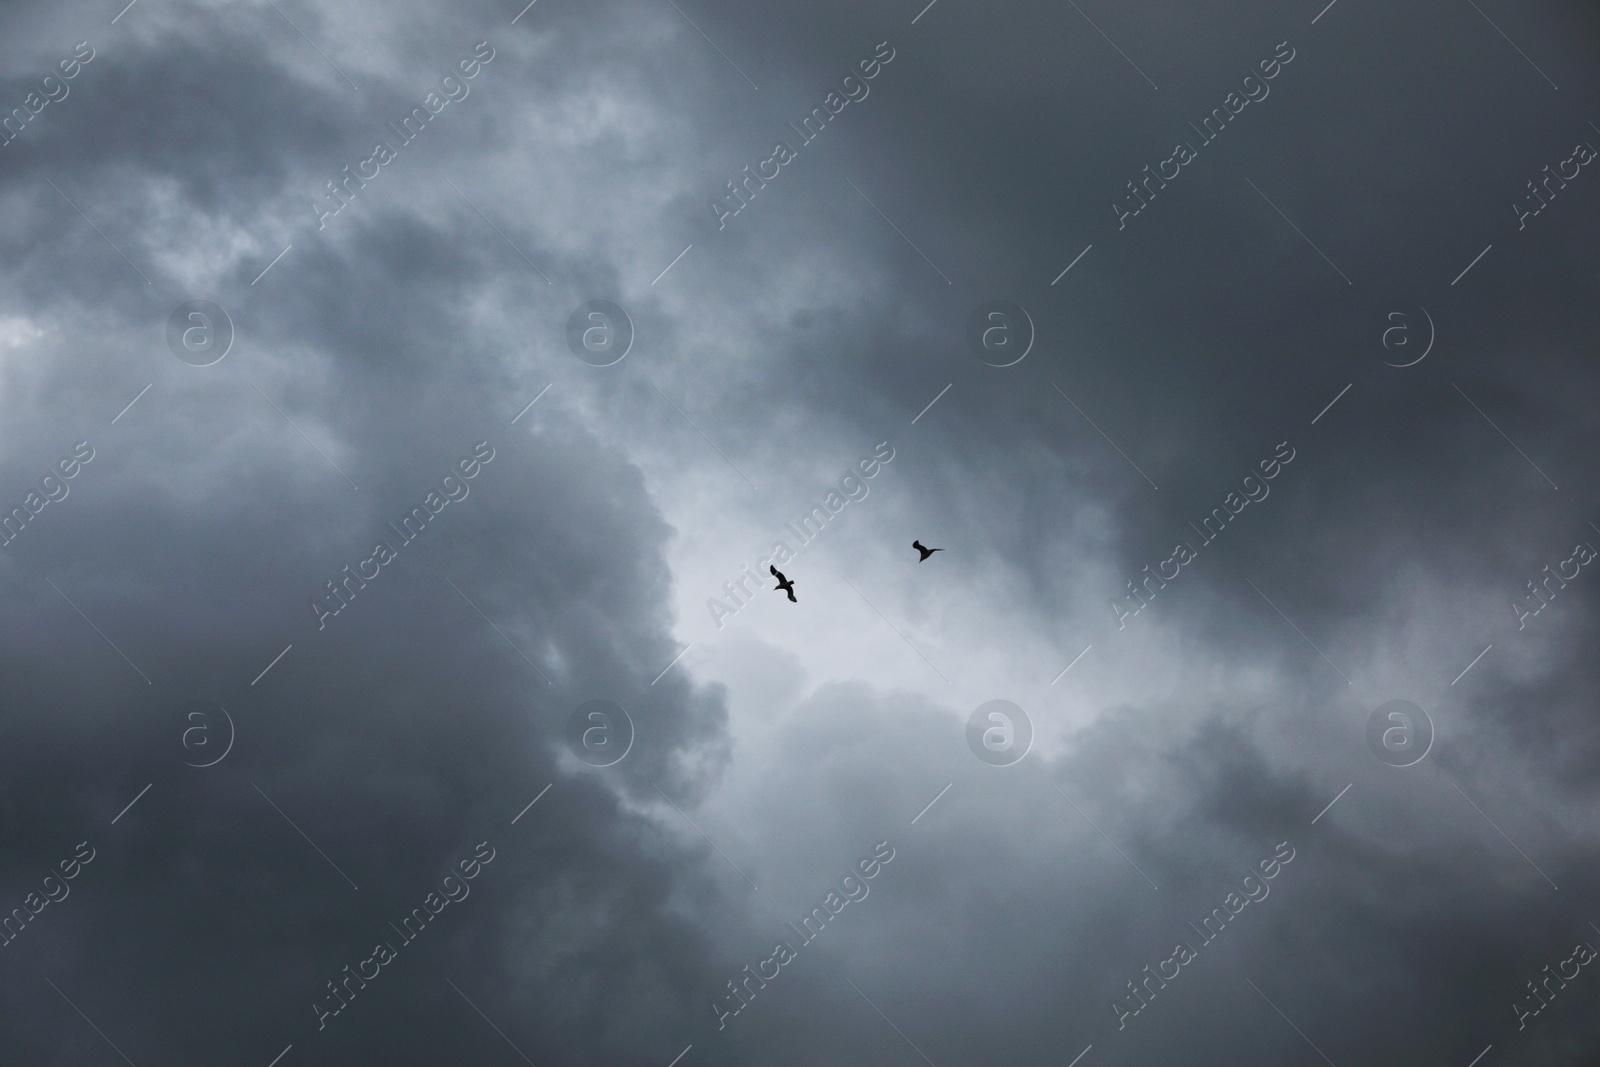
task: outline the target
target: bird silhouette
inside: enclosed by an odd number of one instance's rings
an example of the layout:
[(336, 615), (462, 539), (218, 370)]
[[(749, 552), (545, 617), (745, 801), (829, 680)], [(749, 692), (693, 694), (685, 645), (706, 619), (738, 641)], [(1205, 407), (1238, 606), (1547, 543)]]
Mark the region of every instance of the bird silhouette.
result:
[(775, 586), (774, 591), (782, 590), (786, 592), (789, 600), (792, 602), (797, 602), (794, 590), (794, 583), (788, 579), (774, 566), (769, 566), (770, 573), (777, 579), (777, 585)]
[(913, 540), (912, 545), (919, 553), (919, 562), (926, 561), (933, 553), (944, 550), (941, 548), (928, 548), (921, 543), (920, 540)]

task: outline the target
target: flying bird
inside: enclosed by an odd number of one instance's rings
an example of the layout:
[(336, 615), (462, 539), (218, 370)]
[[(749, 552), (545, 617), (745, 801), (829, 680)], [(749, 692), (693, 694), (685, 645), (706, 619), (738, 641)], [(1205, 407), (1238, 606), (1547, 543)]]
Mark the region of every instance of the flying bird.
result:
[(782, 590), (786, 592), (789, 600), (792, 602), (797, 602), (794, 590), (794, 583), (788, 579), (774, 566), (768, 566), (771, 573), (777, 580), (777, 584), (774, 591)]
[(920, 540), (913, 540), (912, 545), (919, 553), (919, 562), (926, 561), (934, 552), (943, 551), (943, 548), (928, 548), (921, 543)]

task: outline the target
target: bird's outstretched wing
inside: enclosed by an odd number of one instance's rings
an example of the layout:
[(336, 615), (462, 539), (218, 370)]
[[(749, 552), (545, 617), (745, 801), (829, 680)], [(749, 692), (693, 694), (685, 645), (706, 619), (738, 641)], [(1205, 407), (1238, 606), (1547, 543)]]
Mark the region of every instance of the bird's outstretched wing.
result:
[(770, 573), (778, 580), (774, 590), (781, 590), (786, 592), (789, 600), (797, 603), (797, 599), (794, 592), (794, 584), (773, 566), (769, 566)]

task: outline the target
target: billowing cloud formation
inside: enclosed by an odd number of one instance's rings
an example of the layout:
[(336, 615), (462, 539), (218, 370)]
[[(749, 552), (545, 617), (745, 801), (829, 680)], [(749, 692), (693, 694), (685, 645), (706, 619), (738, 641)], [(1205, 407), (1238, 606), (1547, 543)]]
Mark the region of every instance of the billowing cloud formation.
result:
[[(115, 9), (21, 3), (0, 14), (0, 250), (0, 575), (11, 610), (0, 621), (0, 1032), (7, 1062), (682, 1062), (1472, 1062), (1584, 1062), (1596, 1054), (1583, 943), (1600, 943), (1585, 903), (1596, 882), (1595, 578), (1593, 233), (1594, 8), (1370, 10), (1357, 5), (923, 6), (155, 4)], [(706, 608), (817, 506), (826, 528), (792, 553), (797, 603), (747, 583), (731, 617)], [(1032, 750), (1006, 767), (969, 751), (968, 716), (996, 697), (1027, 711)], [(591, 327), (631, 340), (619, 362), (572, 351)], [(887, 448), (894, 455), (856, 495), (839, 474)], [(595, 299), (626, 308), (627, 322), (571, 317)], [(919, 564), (912, 538), (946, 550)]]

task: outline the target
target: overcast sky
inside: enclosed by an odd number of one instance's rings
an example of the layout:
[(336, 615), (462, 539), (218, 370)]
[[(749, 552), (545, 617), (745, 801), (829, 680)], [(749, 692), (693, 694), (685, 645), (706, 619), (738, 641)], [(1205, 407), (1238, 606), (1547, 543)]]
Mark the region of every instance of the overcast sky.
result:
[(0, 1062), (25, 1064), (484, 1065), (1442, 1064), (1600, 1064), (1600, 847), (1598, 343), (1600, 7), (1591, 1), (1058, 3), (418, 0), (19, 0), (0, 8), (0, 797)]

